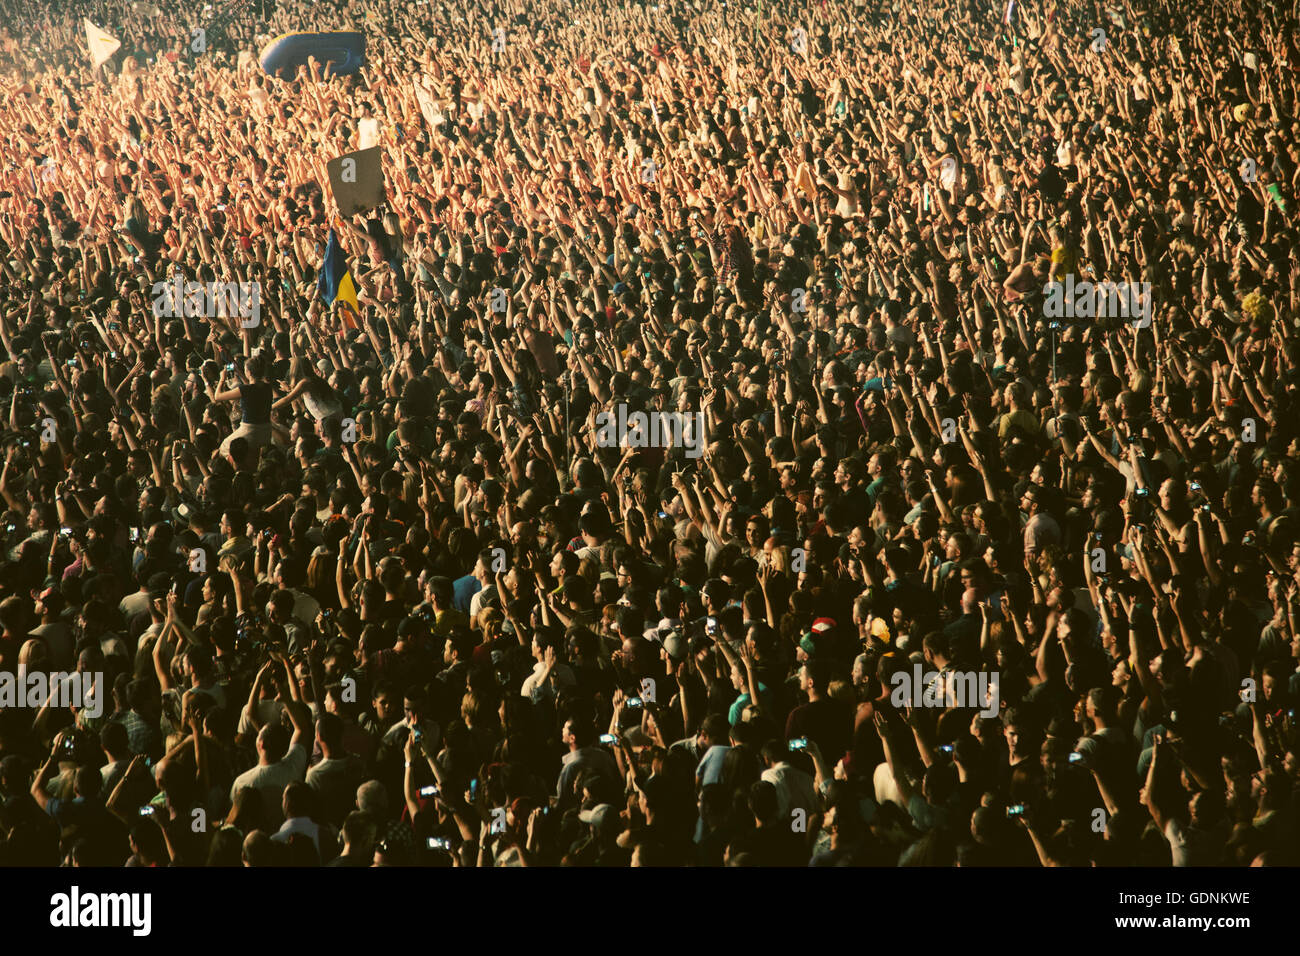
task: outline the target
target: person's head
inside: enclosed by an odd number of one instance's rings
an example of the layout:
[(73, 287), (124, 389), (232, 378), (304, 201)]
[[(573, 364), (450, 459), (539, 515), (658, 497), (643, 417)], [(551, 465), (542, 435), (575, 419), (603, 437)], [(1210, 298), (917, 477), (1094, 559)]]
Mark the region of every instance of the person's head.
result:
[(257, 741), (257, 749), (260, 761), (264, 765), (273, 764), (285, 757), (289, 742), (289, 736), (283, 725), (278, 722), (270, 722), (264, 726), (258, 734)]
[(800, 688), (813, 699), (819, 699), (825, 695), (832, 675), (832, 664), (826, 660), (813, 659), (805, 661), (800, 671)]
[(383, 784), (377, 780), (369, 780), (359, 787), (357, 793), (357, 809), (367, 814), (377, 821), (386, 821), (388, 814), (388, 799), (386, 790)]
[(582, 748), (591, 746), (595, 743), (597, 735), (594, 726), (588, 721), (574, 718), (566, 721), (562, 729), (561, 742), (572, 752)]
[(74, 776), (74, 794), (89, 801), (99, 797), (103, 782), (103, 778), (99, 769), (95, 767), (81, 766), (77, 770)]
[(316, 803), (315, 797), (316, 791), (303, 782), (295, 781), (287, 784), (283, 792), (282, 807), (283, 813), (286, 820), (309, 817), (313, 815)]
[(248, 867), (267, 867), (276, 865), (278, 858), (278, 846), (271, 840), (270, 835), (261, 830), (254, 830), (246, 835), (243, 844), (242, 852), (243, 866)]
[(130, 849), (143, 866), (166, 865), (170, 858), (162, 827), (151, 817), (140, 817), (132, 825), (129, 832)]
[(366, 859), (372, 858), (378, 830), (375, 819), (368, 813), (361, 811), (352, 811), (345, 819), (342, 825), (341, 834), (345, 851), (348, 855)]
[(126, 727), (123, 723), (115, 721), (105, 724), (100, 733), (100, 743), (102, 748), (112, 761), (129, 760), (131, 755)]

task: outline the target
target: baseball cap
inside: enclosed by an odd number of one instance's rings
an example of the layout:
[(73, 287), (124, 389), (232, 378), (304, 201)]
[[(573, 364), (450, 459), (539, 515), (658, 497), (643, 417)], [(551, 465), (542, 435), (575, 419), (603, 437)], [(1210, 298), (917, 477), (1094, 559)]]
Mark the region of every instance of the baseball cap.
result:
[(810, 631), (804, 634), (799, 642), (799, 647), (803, 649), (811, 658), (817, 655), (819, 645), (822, 639), (820, 632), (815, 633)]
[(604, 803), (587, 810), (581, 810), (578, 817), (582, 823), (590, 824), (596, 832), (610, 828), (618, 819), (618, 811), (612, 804)]
[(821, 634), (829, 631), (833, 629), (837, 626), (835, 620), (828, 617), (821, 617), (813, 621), (811, 628), (812, 634)]
[(677, 661), (681, 661), (686, 657), (688, 648), (687, 642), (675, 629), (667, 633), (663, 638), (662, 643), (664, 649), (672, 660)]

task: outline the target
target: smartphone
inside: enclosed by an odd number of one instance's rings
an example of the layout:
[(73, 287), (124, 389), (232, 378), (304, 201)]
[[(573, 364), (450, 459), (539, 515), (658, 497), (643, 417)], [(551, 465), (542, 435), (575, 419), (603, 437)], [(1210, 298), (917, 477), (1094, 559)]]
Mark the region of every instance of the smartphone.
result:
[(1095, 541), (1099, 542), (1103, 539), (1103, 532), (1094, 532), (1093, 537)]
[(1200, 510), (1204, 512), (1208, 512), (1211, 510), (1211, 506), (1209, 503), (1205, 503), (1200, 506)]
[(478, 783), (477, 778), (471, 780), (470, 785), (470, 790), (471, 800), (475, 800), (477, 795)]
[(1145, 488), (1138, 488), (1135, 493), (1137, 497), (1141, 497), (1143, 498), (1148, 497), (1149, 493), (1149, 489)]
[(215, 207), (217, 211), (224, 212), (227, 208), (225, 204), (219, 204)]
[(231, 372), (235, 370), (235, 364), (233, 362), (225, 364), (225, 369), (227, 372)]
[(434, 797), (439, 794), (439, 790), (437, 786), (432, 785), (423, 787), (419, 791), (419, 795), (423, 797)]
[(65, 365), (70, 368), (77, 366), (77, 360), (74, 358), (66, 360)]
[(626, 706), (632, 708), (643, 707), (643, 700), (639, 697), (631, 697), (626, 699)]
[(1189, 483), (1189, 489), (1195, 492), (1199, 492), (1203, 489), (1199, 482), (1194, 481)]
[(69, 537), (73, 530), (69, 527), (61, 527), (59, 533), (59, 537)]
[(790, 739), (788, 743), (790, 750), (794, 751), (805, 750), (808, 744), (808, 739), (805, 737), (800, 737), (791, 739)]
[(942, 753), (951, 754), (954, 752), (954, 745), (950, 744), (940, 745), (939, 749)]
[(617, 744), (618, 740), (615, 734), (605, 733), (606, 734), (601, 734), (599, 740), (601, 744), (612, 746)]
[(1015, 804), (1007, 808), (1006, 814), (1008, 818), (1014, 818), (1022, 816), (1025, 811), (1025, 804)]
[(427, 849), (451, 849), (451, 843), (449, 839), (441, 837), (430, 837), (427, 841)]
[(140, 808), (139, 812), (139, 816), (144, 817), (152, 817), (155, 812), (155, 807), (148, 805)]
[(411, 729), (411, 734), (413, 742), (418, 745), (422, 742), (423, 736), (423, 732), (419, 727)]
[(1084, 758), (1082, 754), (1075, 752), (1071, 752), (1068, 757), (1069, 764), (1078, 764), (1082, 763)]
[(718, 626), (716, 617), (711, 616), (706, 618), (706, 634), (713, 634), (717, 632)]

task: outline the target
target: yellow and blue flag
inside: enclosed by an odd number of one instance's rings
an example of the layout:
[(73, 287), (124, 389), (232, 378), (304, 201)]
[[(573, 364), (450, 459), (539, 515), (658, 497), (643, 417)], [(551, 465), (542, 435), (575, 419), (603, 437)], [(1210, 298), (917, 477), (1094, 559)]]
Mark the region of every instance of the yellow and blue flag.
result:
[[(327, 305), (333, 306), (336, 301), (342, 301), (351, 311), (353, 317), (359, 317), (360, 309), (357, 298), (355, 283), (348, 267), (346, 255), (338, 241), (336, 231), (332, 228), (329, 233), (324, 256), (318, 277), (317, 288), (319, 295)], [(352, 322), (345, 314), (345, 321)]]

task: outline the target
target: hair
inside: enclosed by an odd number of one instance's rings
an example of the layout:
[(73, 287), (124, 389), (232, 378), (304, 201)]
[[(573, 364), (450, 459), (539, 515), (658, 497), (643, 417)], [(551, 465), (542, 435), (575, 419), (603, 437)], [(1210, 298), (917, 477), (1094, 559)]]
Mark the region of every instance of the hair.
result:
[(242, 833), (249, 834), (260, 829), (265, 821), (266, 814), (262, 795), (260, 791), (252, 787), (245, 786), (235, 792), (232, 802), (232, 806), (225, 822)]

